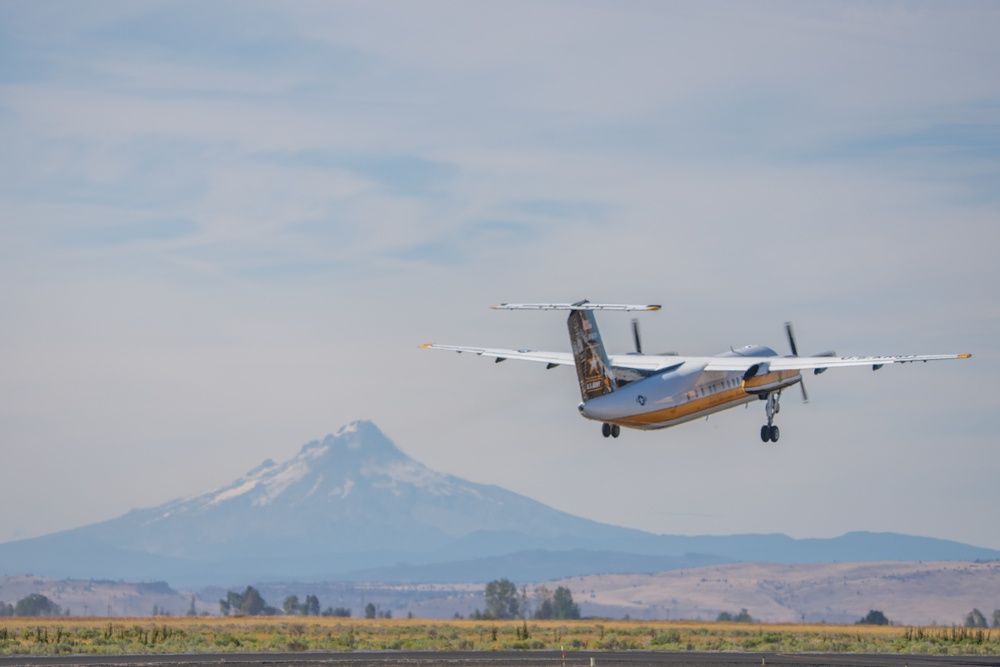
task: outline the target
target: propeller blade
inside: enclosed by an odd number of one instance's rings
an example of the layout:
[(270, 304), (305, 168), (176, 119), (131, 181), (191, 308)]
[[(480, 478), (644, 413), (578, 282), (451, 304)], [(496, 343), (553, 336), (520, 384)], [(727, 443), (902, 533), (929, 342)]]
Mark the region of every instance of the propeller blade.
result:
[(631, 322), (635, 348), (636, 353), (641, 355), (642, 353), (641, 339), (639, 329), (639, 323), (638, 319), (632, 319)]
[(785, 328), (786, 334), (790, 345), (793, 356), (799, 356), (793, 330), (792, 323), (790, 322), (785, 322)]
[[(786, 334), (793, 356), (797, 357), (799, 356), (793, 328), (791, 322), (785, 322), (785, 328)], [(799, 384), (801, 390), (803, 403), (809, 404), (809, 397), (804, 382), (800, 380)]]

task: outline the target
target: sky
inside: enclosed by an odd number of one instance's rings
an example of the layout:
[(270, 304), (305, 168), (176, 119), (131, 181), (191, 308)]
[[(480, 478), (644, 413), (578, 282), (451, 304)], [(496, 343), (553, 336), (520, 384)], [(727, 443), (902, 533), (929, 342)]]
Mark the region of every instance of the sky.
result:
[[(84, 525), (222, 486), (268, 458), (280, 461), (353, 420), (371, 419), (408, 455), (439, 471), (510, 489), (581, 517), (666, 534), (782, 533), (806, 539), (867, 529), (930, 536), (1000, 549), (1000, 391), (1000, 42), (1000, 4), (989, 2), (392, 2), (1, 2), (0, 7), (0, 444), (0, 542)], [(705, 355), (756, 342), (788, 354), (782, 323), (793, 320), (801, 353), (878, 354), (973, 353), (971, 360), (842, 370), (807, 378), (809, 405), (792, 389), (783, 396), (780, 443), (760, 443), (763, 403), (672, 428), (603, 439), (599, 424), (580, 418), (574, 371), (419, 349), (426, 342), (566, 351), (565, 313), (491, 311), (492, 303), (584, 300), (664, 305), (660, 312), (639, 314), (645, 351)], [(629, 313), (597, 315), (610, 351), (630, 351)]]

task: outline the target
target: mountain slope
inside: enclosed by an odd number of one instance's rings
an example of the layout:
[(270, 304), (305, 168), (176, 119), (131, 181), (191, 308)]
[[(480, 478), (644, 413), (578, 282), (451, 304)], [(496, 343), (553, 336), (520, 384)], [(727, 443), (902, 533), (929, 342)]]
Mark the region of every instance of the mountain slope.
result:
[(484, 581), (501, 575), (529, 581), (576, 574), (663, 570), (740, 561), (788, 563), (833, 561), (998, 559), (1000, 552), (942, 540), (890, 534), (853, 533), (834, 539), (796, 540), (783, 535), (665, 536), (603, 524), (577, 517), (492, 485), (477, 484), (434, 471), (405, 455), (371, 422), (359, 421), (342, 428), (335, 434), (303, 446), (298, 454), (280, 465), (269, 460), (223, 488), (151, 508), (135, 510), (113, 520), (27, 540), (0, 544), (0, 575), (27, 573), (52, 577), (165, 580), (178, 585), (224, 584), (264, 580), (348, 579)]

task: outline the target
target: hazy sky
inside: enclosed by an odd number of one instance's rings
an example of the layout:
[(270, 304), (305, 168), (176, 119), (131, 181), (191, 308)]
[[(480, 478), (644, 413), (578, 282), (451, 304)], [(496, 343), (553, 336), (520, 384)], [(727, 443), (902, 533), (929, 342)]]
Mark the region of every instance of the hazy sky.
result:
[[(1000, 548), (1000, 391), (1000, 7), (997, 3), (743, 2), (6, 2), (0, 11), (0, 541), (88, 524), (226, 484), (266, 458), (280, 460), (353, 419), (371, 419), (408, 454), (437, 470), (511, 489), (580, 516), (661, 533), (712, 534), (779, 532), (798, 537), (831, 537), (851, 530), (896, 531)], [(794, 320), (801, 352), (856, 354), (973, 353), (973, 360), (830, 372), (808, 380), (811, 404), (802, 405), (796, 388), (784, 395), (780, 444), (761, 444), (762, 403), (671, 429), (602, 439), (599, 424), (580, 418), (574, 371), (421, 350), (421, 342), (568, 350), (564, 313), (492, 312), (487, 306), (504, 301), (662, 302), (663, 311), (641, 315), (646, 350), (709, 354), (755, 342), (788, 353), (781, 324)], [(629, 314), (598, 315), (611, 351), (630, 349)]]

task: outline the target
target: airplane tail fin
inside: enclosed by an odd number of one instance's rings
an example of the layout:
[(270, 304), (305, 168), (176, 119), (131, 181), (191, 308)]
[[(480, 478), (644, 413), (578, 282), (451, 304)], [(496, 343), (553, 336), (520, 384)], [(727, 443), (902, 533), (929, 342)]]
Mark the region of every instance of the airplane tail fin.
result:
[(585, 300), (572, 303), (504, 303), (491, 307), (495, 309), (512, 310), (571, 310), (568, 320), (568, 327), (583, 400), (585, 401), (613, 392), (616, 386), (614, 373), (604, 348), (593, 312), (597, 310), (620, 311), (655, 311), (661, 309), (660, 305), (593, 303)]
[(585, 401), (613, 392), (615, 387), (612, 370), (602, 342), (595, 318), (592, 310), (573, 310), (568, 317), (568, 325), (582, 398)]

